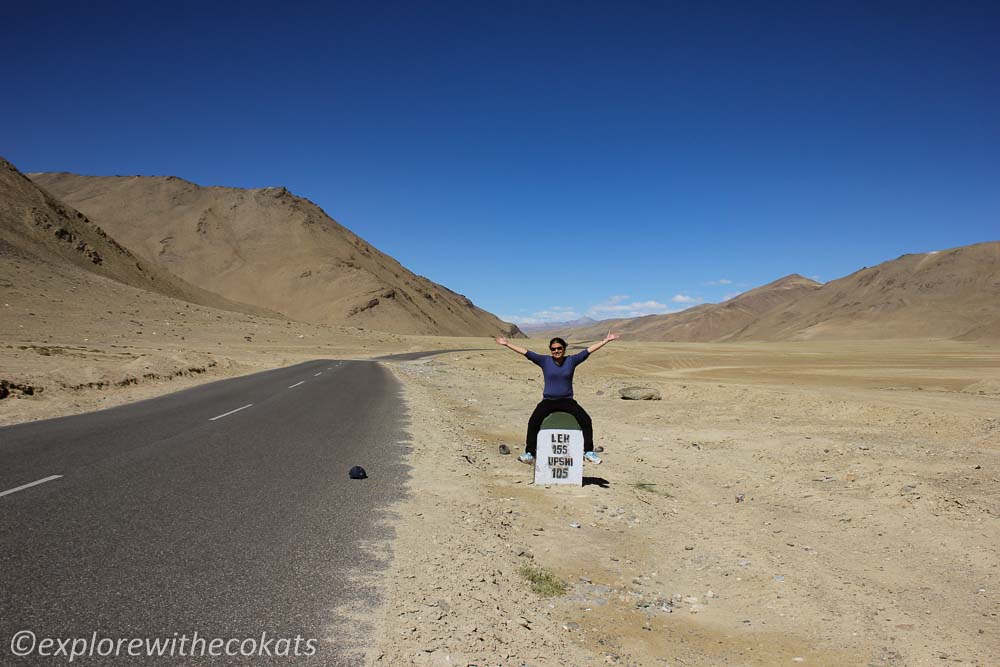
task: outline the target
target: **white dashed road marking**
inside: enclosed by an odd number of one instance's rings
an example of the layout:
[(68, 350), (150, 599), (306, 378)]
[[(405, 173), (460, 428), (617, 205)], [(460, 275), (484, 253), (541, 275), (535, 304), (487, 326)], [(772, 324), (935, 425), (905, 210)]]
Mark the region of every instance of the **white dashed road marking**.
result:
[(322, 373), (322, 371), (321, 371), (314, 374), (314, 377), (317, 377), (321, 375)]
[(254, 404), (248, 404), (246, 405), (228, 412), (217, 416), (210, 419), (210, 422), (230, 415), (250, 407)]
[(14, 493), (19, 491), (25, 489), (57, 479), (62, 477), (62, 475), (54, 475), (11, 489), (1, 492), (0, 493), (0, 497)]
[(305, 383), (305, 381), (301, 381), (297, 383), (288, 387), (289, 389), (294, 388), (301, 385)]

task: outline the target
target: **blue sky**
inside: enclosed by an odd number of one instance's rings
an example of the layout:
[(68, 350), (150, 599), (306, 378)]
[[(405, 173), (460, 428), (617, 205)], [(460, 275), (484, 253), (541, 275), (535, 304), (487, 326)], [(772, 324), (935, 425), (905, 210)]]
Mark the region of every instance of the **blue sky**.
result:
[(282, 185), (322, 206), (330, 215), (411, 269), (464, 294), (493, 313), (523, 322), (664, 312), (716, 300), (794, 272), (826, 280), (905, 254), (1000, 239), (1000, 5), (994, 2), (728, 3), (534, 2), (334, 3), (56, 3), (43, 1), (6, 6), (0, 36), (5, 44), (0, 152), (23, 171), (177, 175), (201, 184), (252, 187)]

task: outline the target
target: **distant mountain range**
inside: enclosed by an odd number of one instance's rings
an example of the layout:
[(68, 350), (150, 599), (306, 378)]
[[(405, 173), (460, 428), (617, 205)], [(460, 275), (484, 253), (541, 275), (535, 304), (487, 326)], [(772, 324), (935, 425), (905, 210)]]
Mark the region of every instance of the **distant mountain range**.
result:
[[(602, 338), (610, 328), (634, 340), (698, 342), (806, 340), (919, 339), (1000, 340), (1000, 242), (995, 241), (921, 254), (911, 254), (854, 272), (848, 276), (822, 284), (794, 274), (739, 295), (723, 303), (700, 305), (677, 313), (603, 321), (569, 330), (561, 328), (561, 333), (582, 340)], [(550, 333), (555, 330), (548, 327), (535, 332)]]
[(589, 325), (595, 324), (599, 321), (594, 319), (587, 317), (572, 320), (559, 322), (547, 322), (535, 324), (522, 324), (518, 325), (521, 330), (527, 334), (530, 334), (538, 332), (564, 330), (585, 327)]
[[(199, 186), (175, 177), (92, 177), (61, 173), (30, 174), (30, 179), (0, 157), (0, 259), (10, 257), (3, 279), (13, 285), (18, 279), (15, 266), (50, 267), (49, 282), (80, 271), (192, 303), (268, 317), (284, 317), (306, 322), (359, 327), (396, 333), (468, 336), (524, 336), (520, 329), (475, 306), (469, 299), (410, 271), (330, 218), (314, 204), (281, 188), (245, 189)], [(601, 339), (611, 328), (635, 340), (694, 342), (896, 339), (1000, 340), (1000, 240), (901, 257), (824, 284), (793, 274), (716, 304), (703, 304), (678, 313), (602, 321), (588, 319), (524, 326), (532, 335), (560, 335), (583, 339)]]

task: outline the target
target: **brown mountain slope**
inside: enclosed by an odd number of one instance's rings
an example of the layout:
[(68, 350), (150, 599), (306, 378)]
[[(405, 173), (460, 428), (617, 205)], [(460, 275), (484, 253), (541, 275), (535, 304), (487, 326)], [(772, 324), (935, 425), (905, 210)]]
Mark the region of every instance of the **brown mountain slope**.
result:
[(203, 305), (265, 316), (275, 314), (262, 308), (236, 303), (188, 284), (164, 270), (141, 260), (119, 244), (83, 214), (52, 197), (20, 172), (9, 162), (0, 157), (0, 260), (0, 270), (7, 279), (16, 281), (20, 279), (10, 260), (15, 257), (49, 266), (65, 266), (87, 271), (138, 288)]
[(468, 299), (410, 271), (330, 218), (316, 205), (281, 188), (245, 189), (200, 186), (175, 177), (90, 177), (61, 173), (31, 174), (37, 184), (101, 222), (116, 239), (142, 257), (203, 288), (230, 298), (268, 308), (300, 321), (363, 327), (399, 333), (477, 336), (498, 334), (521, 335), (517, 328), (473, 305)]
[(674, 342), (709, 342), (726, 340), (747, 326), (762, 314), (795, 300), (819, 288), (818, 283), (795, 273), (768, 284), (743, 293), (722, 303), (700, 305), (677, 313), (653, 315), (629, 319), (609, 320), (571, 331), (572, 337), (585, 339), (602, 337), (612, 328), (631, 339), (638, 340)]
[(972, 340), (997, 339), (997, 323), (1000, 319), (1000, 242), (988, 242), (931, 253), (906, 255), (833, 281), (789, 304), (771, 311), (739, 333), (734, 339), (743, 340), (877, 339), (930, 339), (963, 337)]

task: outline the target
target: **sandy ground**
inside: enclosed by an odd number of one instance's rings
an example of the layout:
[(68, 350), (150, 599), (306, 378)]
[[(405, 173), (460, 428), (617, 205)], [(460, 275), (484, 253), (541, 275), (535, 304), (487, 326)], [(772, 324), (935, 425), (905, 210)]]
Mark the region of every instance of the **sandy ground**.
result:
[[(419, 349), (470, 348), (426, 360), (389, 364), (404, 386), (412, 424), (410, 499), (395, 508), (395, 539), (381, 611), (369, 623), (375, 645), (369, 664), (554, 665), (886, 665), (995, 664), (1000, 651), (1000, 556), (1000, 348), (950, 343), (891, 343), (727, 345), (612, 343), (577, 370), (577, 398), (592, 415), (605, 464), (587, 469), (583, 488), (533, 487), (529, 468), (518, 463), (524, 424), (542, 390), (539, 369), (489, 340), (404, 337), (229, 314), (101, 286), (107, 303), (73, 298), (86, 285), (48, 284), (45, 305), (11, 282), (0, 303), (0, 377), (9, 392), (0, 402), (0, 424), (70, 414), (144, 398), (198, 383), (318, 357), (354, 358)], [(533, 592), (519, 570), (526, 564), (549, 571), (568, 585), (566, 593), (547, 598)], [(617, 389), (632, 385), (656, 387), (663, 401), (620, 401)]]
[[(597, 444), (605, 447), (603, 466), (587, 468), (584, 488), (535, 488), (529, 468), (515, 462), (526, 418), (540, 394), (540, 375), (535, 366), (504, 349), (449, 354), (427, 361), (395, 364), (411, 405), (415, 454), (410, 501), (401, 509), (386, 615), (372, 664), (872, 665), (995, 664), (1000, 651), (999, 558), (1000, 518), (1000, 349), (945, 343), (814, 344), (718, 346), (620, 343), (601, 350), (577, 370), (577, 398), (594, 416)], [(534, 594), (517, 571), (526, 563), (549, 570), (571, 586), (566, 594), (548, 599)], [(620, 401), (617, 389), (635, 384), (659, 388), (663, 401)], [(511, 456), (497, 453), (501, 443), (511, 445)]]

